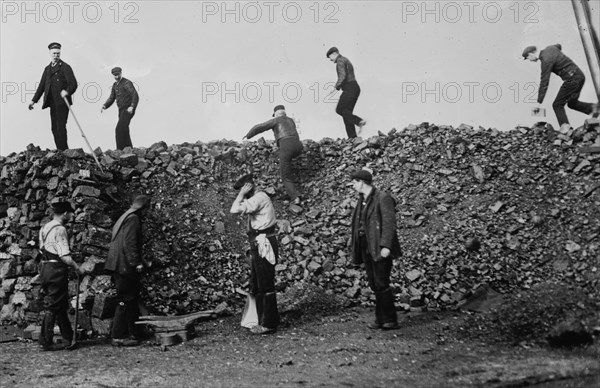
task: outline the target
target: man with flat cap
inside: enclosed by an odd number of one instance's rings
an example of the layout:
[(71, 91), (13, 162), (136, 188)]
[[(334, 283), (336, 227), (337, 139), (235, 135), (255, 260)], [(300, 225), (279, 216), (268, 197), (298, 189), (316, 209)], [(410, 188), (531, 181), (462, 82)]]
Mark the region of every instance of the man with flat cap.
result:
[(149, 265), (143, 258), (143, 249), (142, 222), (151, 206), (150, 196), (140, 195), (134, 199), (132, 206), (117, 220), (112, 230), (112, 236), (107, 259), (105, 265), (107, 271), (112, 272), (117, 294), (117, 305), (112, 325), (111, 336), (111, 345), (116, 346), (133, 346), (138, 345), (135, 323), (139, 316), (138, 302), (140, 298), (141, 284), (141, 275), (144, 265)]
[(376, 317), (373, 323), (368, 324), (368, 328), (375, 329), (390, 330), (398, 327), (393, 291), (390, 287), (390, 276), (394, 258), (398, 258), (401, 254), (396, 228), (395, 201), (389, 194), (379, 190), (372, 183), (372, 174), (365, 169), (354, 171), (350, 176), (354, 190), (360, 195), (352, 215), (351, 256), (354, 265), (364, 265), (367, 275), (368, 283), (376, 298)]
[[(67, 315), (69, 307), (68, 282), (68, 267), (72, 267), (80, 273), (80, 266), (72, 259), (67, 230), (65, 226), (71, 218), (74, 210), (69, 202), (60, 198), (55, 198), (51, 204), (53, 219), (42, 227), (39, 234), (39, 245), (42, 256), (40, 275), (41, 290), (40, 295), (43, 299), (43, 315), (39, 343), (42, 350), (49, 351), (66, 349), (72, 342), (74, 333)], [(65, 344), (54, 344), (53, 339), (55, 322), (58, 325)]]
[(255, 190), (252, 174), (246, 174), (236, 181), (233, 187), (239, 192), (231, 207), (230, 212), (236, 214), (248, 214), (248, 236), (251, 248), (251, 268), (250, 293), (255, 297), (258, 320), (258, 325), (251, 328), (253, 334), (267, 334), (275, 332), (279, 322), (279, 317), (277, 305), (275, 286), (275, 267), (278, 257), (277, 227), (275, 210), (269, 197), (265, 192)]
[(32, 110), (43, 94), (44, 98), (42, 108), (43, 109), (50, 107), (51, 124), (51, 128), (57, 150), (68, 150), (67, 133), (66, 125), (69, 113), (69, 109), (64, 100), (65, 96), (68, 101), (69, 105), (72, 105), (72, 95), (76, 90), (78, 85), (72, 69), (70, 65), (60, 59), (61, 47), (60, 43), (52, 42), (48, 47), (50, 52), (51, 62), (44, 70), (38, 87), (29, 105), (29, 110)]
[(301, 155), (303, 148), (294, 120), (287, 116), (284, 105), (278, 105), (274, 107), (273, 118), (263, 123), (256, 125), (243, 137), (249, 139), (268, 130), (273, 130), (276, 142), (279, 148), (279, 161), (281, 178), (290, 200), (296, 204), (299, 204), (301, 200), (299, 192), (297, 188), (298, 179), (292, 165), (294, 159)]
[(326, 57), (336, 64), (337, 75), (338, 77), (332, 95), (337, 89), (343, 91), (339, 99), (336, 109), (336, 113), (343, 117), (344, 122), (348, 138), (354, 138), (357, 136), (355, 126), (359, 126), (359, 134), (365, 124), (366, 126), (366, 121), (353, 113), (356, 104), (361, 91), (356, 79), (353, 66), (349, 59), (341, 55), (336, 47), (332, 47), (326, 52)]
[(122, 70), (119, 66), (110, 70), (115, 80), (112, 86), (109, 97), (102, 107), (101, 112), (110, 107), (116, 99), (118, 110), (118, 122), (115, 131), (117, 149), (122, 150), (126, 147), (132, 147), (129, 124), (135, 113), (139, 100), (138, 94), (132, 82), (122, 76)]
[[(561, 133), (567, 133), (571, 128), (564, 107), (566, 105), (570, 108), (588, 115), (592, 113), (597, 117), (598, 113), (598, 105), (579, 101), (580, 94), (585, 82), (585, 75), (577, 65), (568, 57), (561, 52), (562, 48), (560, 44), (555, 44), (547, 47), (538, 53), (536, 46), (529, 46), (525, 48), (522, 54), (524, 59), (534, 62), (541, 61), (541, 78), (537, 100), (538, 104), (542, 104), (548, 88), (551, 73), (557, 74), (564, 81), (552, 105), (557, 118)], [(535, 113), (539, 112), (540, 108), (538, 107), (534, 108)]]

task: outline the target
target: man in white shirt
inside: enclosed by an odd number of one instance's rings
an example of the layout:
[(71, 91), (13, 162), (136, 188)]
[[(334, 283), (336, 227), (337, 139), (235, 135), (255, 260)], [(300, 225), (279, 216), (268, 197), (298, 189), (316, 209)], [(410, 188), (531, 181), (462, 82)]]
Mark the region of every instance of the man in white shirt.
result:
[(70, 203), (64, 200), (56, 200), (51, 204), (54, 215), (53, 220), (44, 225), (40, 231), (39, 238), (39, 244), (43, 257), (40, 279), (42, 290), (44, 312), (39, 340), (42, 350), (48, 351), (65, 349), (66, 345), (53, 344), (54, 324), (58, 324), (62, 336), (67, 344), (71, 344), (74, 334), (67, 313), (69, 307), (68, 284), (68, 266), (72, 267), (80, 273), (80, 267), (71, 257), (68, 234), (64, 225), (70, 220), (74, 211)]
[(261, 191), (255, 191), (252, 174), (247, 174), (240, 178), (234, 185), (234, 189), (240, 190), (232, 205), (230, 212), (236, 214), (248, 214), (248, 235), (252, 253), (251, 268), (250, 293), (255, 297), (258, 319), (258, 325), (251, 328), (252, 333), (259, 334), (266, 334), (275, 332), (279, 322), (275, 288), (275, 267), (278, 256), (278, 243), (276, 237), (276, 219), (275, 210), (271, 201), (267, 194)]

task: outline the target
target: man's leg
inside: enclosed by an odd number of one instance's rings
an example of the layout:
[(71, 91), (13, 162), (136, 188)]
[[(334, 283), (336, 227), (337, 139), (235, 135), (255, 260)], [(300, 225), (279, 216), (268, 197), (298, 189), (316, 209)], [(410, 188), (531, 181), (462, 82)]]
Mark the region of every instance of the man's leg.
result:
[(279, 145), (280, 167), (281, 178), (287, 193), (291, 200), (296, 199), (299, 195), (296, 185), (298, 181), (297, 177), (292, 167), (293, 159), (301, 154), (302, 150), (302, 144), (297, 138), (285, 138), (281, 140)]
[(117, 149), (122, 150), (126, 147), (132, 147), (132, 142), (131, 142), (129, 125), (133, 115), (128, 112), (127, 113), (127, 109), (120, 109), (118, 122), (116, 128), (116, 143)]
[(579, 77), (573, 80), (573, 92), (571, 95), (567, 105), (569, 108), (580, 112), (588, 115), (592, 113), (594, 108), (593, 104), (579, 101), (578, 99), (585, 82), (585, 76)]
[(68, 119), (69, 111), (68, 107), (64, 104), (57, 104), (55, 108), (56, 110), (56, 132), (54, 133), (55, 141), (58, 150), (64, 150), (68, 149), (67, 134), (66, 124)]
[[(275, 329), (279, 323), (279, 316), (277, 306), (274, 281), (275, 275), (275, 266), (269, 263), (266, 259), (259, 256), (257, 248), (253, 250), (253, 266), (258, 292), (255, 294), (257, 307), (257, 313), (259, 322), (259, 326), (269, 329)], [(278, 246), (275, 238), (269, 238), (276, 256), (278, 255)]]
[(348, 90), (344, 90), (340, 96), (336, 109), (336, 113), (343, 117), (344, 122), (348, 138), (352, 138), (356, 137), (355, 125), (358, 125), (362, 120), (361, 118), (353, 114), (353, 110), (357, 101), (358, 97), (360, 93), (360, 89), (348, 88)]
[(115, 345), (133, 345), (137, 344), (137, 341), (128, 342), (130, 323), (135, 315), (135, 311), (130, 311), (135, 308), (137, 311), (136, 288), (136, 278), (125, 276), (119, 274), (115, 274), (114, 277), (117, 294), (117, 305), (111, 331), (111, 336)]
[(67, 309), (62, 309), (56, 312), (56, 321), (60, 329), (61, 335), (66, 342), (70, 345), (72, 341), (74, 335), (75, 335), (69, 319), (67, 313)]
[(389, 328), (395, 328), (397, 325), (397, 315), (394, 302), (394, 295), (392, 290), (390, 287), (390, 277), (392, 266), (392, 259), (388, 257), (373, 263), (373, 275), (376, 295), (378, 296), (378, 302), (380, 306), (380, 311), (383, 327), (384, 329)]

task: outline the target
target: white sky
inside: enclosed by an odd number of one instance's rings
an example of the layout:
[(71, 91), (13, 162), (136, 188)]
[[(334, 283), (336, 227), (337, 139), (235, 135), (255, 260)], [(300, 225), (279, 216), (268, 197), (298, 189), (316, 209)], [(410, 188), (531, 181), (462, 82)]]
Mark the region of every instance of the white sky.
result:
[[(301, 138), (346, 137), (342, 119), (334, 111), (339, 93), (327, 103), (325, 85), (336, 80), (335, 66), (324, 56), (328, 47), (335, 46), (352, 61), (362, 92), (354, 112), (368, 121), (362, 137), (424, 121), (457, 126), (462, 123), (506, 130), (540, 120), (529, 113), (536, 100), (541, 66), (521, 59), (523, 47), (533, 44), (540, 48), (561, 42), (564, 52), (582, 68), (587, 78), (580, 100), (595, 101), (595, 94), (570, 0), (424, 1), (267, 1), (263, 2), (181, 1), (87, 1), (27, 2), (2, 0), (0, 71), (2, 90), (0, 133), (0, 155), (23, 151), (29, 142), (44, 148), (55, 148), (50, 129), (49, 109), (41, 111), (41, 100), (32, 112), (26, 109), (45, 66), (50, 62), (47, 45), (54, 40), (62, 43), (62, 59), (71, 65), (79, 84), (74, 103), (75, 113), (93, 147), (115, 149), (114, 129), (118, 118), (116, 105), (100, 115), (101, 106), (108, 96), (112, 84), (111, 67), (122, 66), (124, 75), (139, 87), (140, 103), (130, 128), (134, 146), (148, 146), (160, 140), (173, 144), (226, 138), (240, 140), (252, 125), (270, 119), (273, 105), (284, 104), (289, 114), (300, 120)], [(551, 104), (562, 82), (554, 75), (544, 103), (548, 121), (557, 125)], [(70, 148), (87, 148), (71, 115), (67, 124)], [(579, 125), (586, 116), (567, 109), (572, 125)], [(600, 15), (600, 0), (591, 0), (594, 16)], [(272, 133), (264, 133), (265, 138), (272, 139)]]

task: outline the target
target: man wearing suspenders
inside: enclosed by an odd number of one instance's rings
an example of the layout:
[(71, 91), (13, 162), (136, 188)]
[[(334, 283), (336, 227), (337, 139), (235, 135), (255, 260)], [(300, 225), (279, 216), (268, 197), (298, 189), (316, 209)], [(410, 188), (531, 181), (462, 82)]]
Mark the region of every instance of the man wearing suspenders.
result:
[[(74, 211), (70, 203), (65, 200), (55, 200), (51, 205), (53, 212), (53, 220), (44, 225), (40, 231), (39, 240), (40, 249), (44, 257), (40, 274), (41, 290), (43, 297), (43, 314), (42, 327), (39, 340), (42, 350), (48, 351), (65, 349), (72, 341), (74, 333), (68, 318), (67, 312), (69, 307), (68, 284), (68, 267), (70, 266), (81, 273), (79, 265), (75, 263), (71, 256), (67, 231), (65, 225), (71, 218)], [(55, 322), (59, 326), (61, 334), (67, 344), (53, 344), (53, 338)]]

